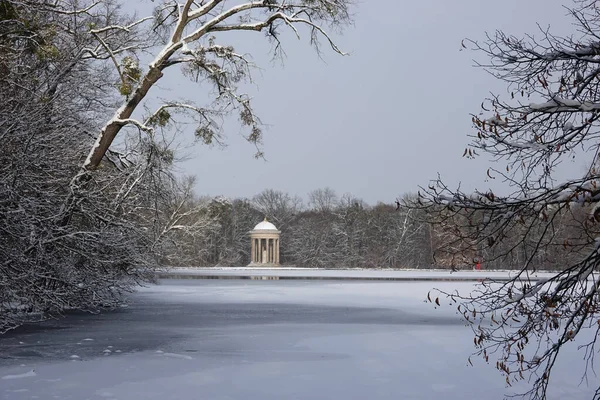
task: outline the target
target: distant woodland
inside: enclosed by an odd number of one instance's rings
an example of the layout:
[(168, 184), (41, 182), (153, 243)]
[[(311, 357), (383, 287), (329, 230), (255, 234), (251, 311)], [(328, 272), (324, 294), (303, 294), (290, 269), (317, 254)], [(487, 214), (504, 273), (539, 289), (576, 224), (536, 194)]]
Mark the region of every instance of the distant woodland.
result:
[[(248, 264), (250, 259), (250, 243), (248, 232), (265, 217), (281, 230), (281, 263), (288, 266), (330, 268), (440, 268), (472, 269), (479, 260), (483, 269), (512, 269), (521, 267), (534, 253), (535, 237), (530, 231), (531, 242), (519, 243), (528, 225), (506, 232), (499, 245), (493, 235), (474, 248), (466, 235), (457, 234), (462, 230), (471, 229), (456, 221), (457, 215), (444, 219), (441, 207), (435, 223), (431, 221), (431, 214), (407, 205), (417, 202), (417, 196), (407, 196), (397, 203), (369, 205), (348, 193), (339, 197), (331, 188), (316, 189), (308, 194), (308, 202), (281, 191), (267, 189), (250, 199), (198, 198), (190, 197), (183, 207), (195, 211), (187, 216), (186, 225), (196, 227), (192, 233), (189, 229), (175, 230), (168, 241), (162, 246), (161, 261), (163, 265), (208, 267), (219, 266), (240, 266)], [(540, 269), (557, 269), (567, 258), (575, 256), (576, 252), (565, 252), (562, 239), (557, 238), (558, 245), (535, 253), (534, 265)], [(563, 217), (560, 236), (571, 237), (581, 219), (587, 215), (583, 208)]]

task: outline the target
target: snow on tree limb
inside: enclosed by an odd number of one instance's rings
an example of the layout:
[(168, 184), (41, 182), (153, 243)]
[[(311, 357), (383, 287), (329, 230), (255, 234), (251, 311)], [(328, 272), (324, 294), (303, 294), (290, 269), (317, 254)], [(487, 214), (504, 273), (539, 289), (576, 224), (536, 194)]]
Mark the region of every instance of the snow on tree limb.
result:
[[(600, 123), (600, 44), (597, 31), (600, 24), (600, 10), (592, 0), (575, 0), (570, 11), (579, 32), (577, 36), (560, 37), (541, 27), (538, 34), (518, 37), (499, 32), (487, 36), (485, 42), (465, 41), (488, 60), (476, 64), (507, 85), (507, 94), (491, 96), (482, 103), (481, 111), (472, 114), (472, 142), (463, 152), (463, 157), (489, 156), (495, 163), (483, 172), (488, 180), (502, 180), (507, 188), (496, 190), (477, 190), (473, 193), (449, 187), (439, 177), (421, 189), (418, 198), (410, 202), (410, 206), (425, 213), (424, 221), (431, 223), (435, 230), (445, 232), (442, 250), (448, 253), (482, 261), (483, 267), (498, 268), (509, 266), (520, 269), (508, 282), (484, 282), (474, 295), (447, 294), (456, 303), (463, 317), (473, 328), (477, 354), (488, 360), (494, 353), (498, 361), (496, 366), (509, 384), (530, 379), (529, 389), (524, 395), (533, 399), (546, 398), (550, 375), (563, 345), (574, 340), (587, 350), (584, 363), (591, 365), (596, 341), (584, 342), (580, 333), (585, 330), (600, 334), (600, 296), (598, 292), (600, 260), (599, 244), (600, 230)], [(581, 177), (558, 183), (555, 178), (562, 162), (581, 156), (588, 153), (592, 158)], [(538, 282), (534, 273), (554, 265), (560, 266), (547, 281)]]
[[(170, 39), (158, 53), (144, 74), (131, 82), (126, 81), (122, 68), (111, 48), (97, 35), (117, 29), (125, 32), (149, 18), (144, 18), (126, 26), (114, 25), (94, 28), (91, 32), (106, 51), (121, 77), (123, 92), (128, 98), (103, 128), (83, 165), (84, 170), (93, 170), (97, 167), (122, 127), (117, 121), (128, 120), (153, 86), (163, 75), (164, 71), (170, 66), (184, 64), (197, 71), (206, 73), (219, 90), (220, 96), (228, 96), (239, 105), (242, 123), (250, 127), (252, 132), (246, 138), (257, 146), (260, 142), (261, 136), (258, 117), (254, 116), (249, 100), (246, 96), (237, 92), (236, 82), (227, 79), (227, 69), (204, 59), (205, 55), (209, 53), (228, 62), (232, 73), (238, 74), (242, 77), (250, 77), (249, 64), (244, 56), (236, 53), (228, 46), (216, 45), (211, 37), (208, 46), (200, 41), (208, 34), (235, 30), (242, 31), (246, 30), (259, 31), (269, 29), (269, 35), (278, 40), (272, 28), (279, 20), (289, 27), (298, 35), (296, 25), (305, 25), (325, 38), (335, 52), (343, 55), (329, 34), (321, 27), (320, 23), (341, 25), (349, 21), (348, 7), (350, 0), (322, 0), (307, 2), (300, 0), (284, 2), (280, 4), (270, 1), (250, 1), (232, 5), (230, 1), (216, 0), (199, 3), (189, 0), (181, 4), (173, 3), (176, 7), (177, 20), (170, 26), (171, 32)], [(167, 20), (161, 19), (158, 23), (167, 27)], [(192, 43), (198, 46), (194, 51), (189, 48)], [(98, 52), (90, 51), (90, 55)], [(129, 90), (130, 84), (135, 86)]]

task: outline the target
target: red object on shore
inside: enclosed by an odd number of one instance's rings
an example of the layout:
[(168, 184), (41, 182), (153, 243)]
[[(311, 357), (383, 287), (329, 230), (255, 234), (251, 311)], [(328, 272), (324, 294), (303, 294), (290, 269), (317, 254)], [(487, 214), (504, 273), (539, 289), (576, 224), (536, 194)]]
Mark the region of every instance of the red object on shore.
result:
[(481, 263), (478, 261), (477, 260), (476, 266), (476, 270), (481, 270)]

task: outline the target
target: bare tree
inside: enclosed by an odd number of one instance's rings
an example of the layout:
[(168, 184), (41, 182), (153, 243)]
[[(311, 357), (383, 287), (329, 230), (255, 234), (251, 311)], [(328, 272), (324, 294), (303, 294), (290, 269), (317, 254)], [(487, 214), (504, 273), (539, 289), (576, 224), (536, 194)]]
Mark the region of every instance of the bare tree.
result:
[(364, 264), (366, 254), (366, 248), (365, 243), (369, 216), (367, 205), (361, 200), (346, 192), (339, 201), (337, 208), (333, 211), (336, 218), (332, 227), (333, 231), (337, 238), (338, 250), (343, 257), (342, 263), (338, 263), (339, 267), (358, 267)]
[(168, 181), (169, 188), (157, 191), (166, 195), (160, 196), (153, 196), (153, 200), (159, 202), (155, 206), (148, 208), (154, 212), (145, 222), (152, 234), (152, 243), (150, 248), (159, 258), (162, 265), (181, 266), (195, 266), (202, 262), (209, 250), (206, 241), (220, 227), (218, 219), (211, 211), (210, 203), (201, 199), (197, 199), (194, 193), (195, 178), (188, 177), (183, 179), (172, 179)]
[[(335, 44), (325, 29), (326, 25), (338, 28), (349, 22), (349, 0), (236, 1), (232, 0), (187, 1), (162, 0), (157, 7), (153, 17), (144, 18), (124, 24), (118, 23), (95, 27), (89, 31), (98, 42), (93, 51), (100, 58), (108, 58), (112, 60), (121, 83), (119, 89), (124, 98), (121, 105), (100, 131), (73, 184), (77, 185), (86, 180), (87, 172), (97, 168), (119, 132), (126, 126), (132, 125), (146, 132), (152, 132), (157, 123), (167, 123), (171, 117), (171, 109), (185, 110), (198, 120), (197, 137), (208, 143), (218, 139), (220, 126), (214, 118), (237, 111), (242, 124), (250, 128), (246, 138), (257, 146), (261, 141), (260, 121), (253, 111), (250, 97), (239, 91), (240, 83), (248, 80), (253, 65), (246, 54), (236, 52), (232, 46), (222, 43), (221, 32), (263, 32), (275, 43), (274, 52), (280, 52), (279, 30), (283, 27), (289, 27), (299, 37), (302, 26), (308, 29), (311, 43), (319, 49), (319, 38), (324, 39), (336, 53), (344, 54)], [(142, 120), (133, 119), (133, 114), (166, 71), (179, 65), (192, 79), (212, 85), (214, 95), (212, 103), (207, 107), (176, 101), (164, 103)], [(148, 33), (151, 38), (163, 39), (162, 48), (144, 71), (140, 66), (136, 58), (125, 54), (137, 52), (138, 48), (111, 44), (107, 40), (122, 32), (129, 33), (150, 19), (154, 22), (152, 28)], [(96, 2), (85, 11), (93, 15)]]
[[(177, 232), (185, 232), (188, 237), (203, 231), (206, 221), (188, 205), (192, 183), (180, 184), (172, 175), (173, 153), (158, 135), (130, 135), (124, 140), (121, 151), (111, 150), (106, 153), (102, 168), (98, 168), (86, 188), (71, 194), (72, 205), (78, 209), (65, 219), (61, 210), (73, 176), (77, 174), (92, 133), (100, 128), (95, 121), (113, 107), (114, 96), (110, 94), (112, 72), (100, 55), (89, 45), (96, 43), (88, 30), (123, 21), (112, 2), (100, 2), (82, 6), (78, 1), (7, 1), (0, 2), (0, 140), (0, 288), (0, 333), (27, 321), (58, 315), (68, 309), (95, 311), (120, 304), (124, 293), (132, 290), (137, 283), (153, 279), (153, 271), (169, 240)], [(136, 44), (137, 35), (122, 37), (116, 33), (103, 42), (125, 47)]]
[[(121, 294), (129, 289), (132, 283), (145, 278), (145, 259), (140, 251), (145, 241), (136, 229), (128, 230), (125, 223), (119, 226), (106, 224), (114, 213), (106, 214), (94, 229), (89, 229), (90, 220), (86, 217), (77, 218), (69, 227), (59, 228), (53, 222), (60, 207), (71, 176), (76, 173), (81, 153), (88, 138), (86, 133), (93, 125), (89, 113), (81, 112), (80, 104), (86, 104), (98, 80), (105, 76), (101, 66), (92, 74), (72, 57), (74, 28), (70, 31), (62, 31), (75, 15), (55, 11), (56, 1), (3, 1), (0, 7), (1, 22), (0, 27), (0, 88), (0, 138), (3, 144), (0, 148), (0, 294), (0, 333), (32, 318), (42, 318), (69, 308), (90, 309), (117, 304)], [(98, 210), (107, 204), (101, 201), (94, 204)], [(136, 271), (129, 262), (141, 261)], [(100, 180), (109, 175), (109, 170), (98, 175)], [(90, 204), (79, 200), (81, 208), (88, 208)], [(80, 83), (78, 91), (73, 82)]]
[[(591, 373), (600, 326), (597, 322), (600, 303), (598, 266), (600, 261), (599, 242), (600, 171), (597, 167), (600, 99), (599, 63), (600, 59), (600, 9), (596, 1), (576, 0), (568, 10), (577, 31), (572, 36), (560, 37), (543, 28), (538, 34), (521, 38), (498, 32), (488, 36), (484, 42), (464, 41), (490, 61), (478, 64), (507, 85), (508, 96), (493, 95), (483, 103), (481, 113), (472, 114), (474, 132), (471, 144), (463, 156), (474, 157), (482, 153), (493, 156), (499, 166), (487, 170), (488, 179), (506, 180), (512, 190), (507, 194), (488, 190), (469, 193), (449, 188), (439, 179), (420, 192), (421, 197), (410, 205), (428, 212), (430, 222), (453, 233), (454, 239), (446, 243), (447, 251), (479, 257), (484, 254), (493, 265), (512, 265), (519, 269), (508, 282), (485, 282), (472, 294), (450, 294), (464, 317), (473, 327), (478, 354), (485, 358), (497, 357), (496, 366), (504, 376), (508, 385), (521, 380), (532, 383), (526, 395), (534, 399), (545, 399), (553, 368), (565, 345), (573, 341), (580, 345), (587, 373)], [(579, 178), (559, 183), (553, 179), (563, 160), (593, 154), (587, 173)], [(558, 269), (547, 279), (536, 281), (534, 273), (552, 265)], [(594, 397), (600, 398), (600, 387)]]
[(345, 255), (338, 246), (339, 236), (334, 233), (333, 226), (336, 220), (335, 216), (331, 213), (328, 214), (318, 213), (311, 210), (307, 210), (302, 213), (300, 217), (296, 220), (285, 241), (281, 241), (282, 246), (281, 250), (285, 253), (287, 257), (286, 262), (299, 266), (322, 268), (336, 268), (340, 266), (340, 259), (344, 259)]
[(210, 200), (209, 205), (210, 215), (214, 217), (217, 223), (205, 246), (209, 251), (206, 258), (200, 261), (195, 265), (211, 266), (238, 266), (247, 264), (250, 259), (250, 246), (248, 233), (256, 223), (255, 221), (260, 218), (260, 214), (253, 209), (250, 203), (246, 200), (237, 199), (233, 201), (223, 197), (218, 197)]
[(420, 211), (403, 207), (398, 207), (388, 204), (378, 204), (370, 210), (370, 217), (368, 221), (366, 239), (367, 255), (364, 266), (374, 268), (429, 268), (433, 263), (429, 224), (423, 223), (414, 215)]
[(308, 195), (309, 203), (309, 207), (318, 212), (329, 212), (333, 211), (338, 204), (338, 198), (334, 190), (328, 187), (324, 188), (318, 189), (311, 191)]
[(302, 199), (297, 196), (292, 196), (284, 192), (271, 189), (267, 189), (253, 197), (252, 202), (254, 208), (276, 224), (278, 228), (283, 229), (295, 218), (302, 208)]

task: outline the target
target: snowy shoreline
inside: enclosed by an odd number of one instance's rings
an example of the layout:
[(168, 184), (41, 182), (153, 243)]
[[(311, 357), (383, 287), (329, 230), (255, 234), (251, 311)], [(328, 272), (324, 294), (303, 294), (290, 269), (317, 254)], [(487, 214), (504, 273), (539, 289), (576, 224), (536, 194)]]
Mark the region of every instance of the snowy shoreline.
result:
[[(449, 270), (384, 270), (362, 269), (334, 269), (300, 268), (284, 267), (272, 268), (234, 267), (216, 267), (212, 268), (173, 268), (162, 270), (156, 274), (161, 279), (288, 279), (321, 279), (344, 280), (376, 280), (399, 281), (433, 281), (437, 280), (448, 281), (478, 281), (484, 279), (508, 280), (515, 276), (519, 271), (467, 271), (450, 272)], [(530, 275), (533, 280), (551, 277), (552, 272), (537, 272)]]

